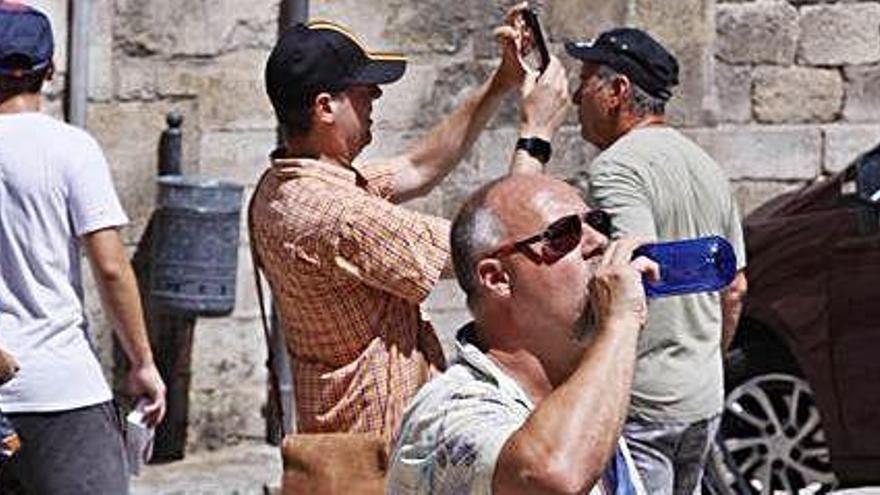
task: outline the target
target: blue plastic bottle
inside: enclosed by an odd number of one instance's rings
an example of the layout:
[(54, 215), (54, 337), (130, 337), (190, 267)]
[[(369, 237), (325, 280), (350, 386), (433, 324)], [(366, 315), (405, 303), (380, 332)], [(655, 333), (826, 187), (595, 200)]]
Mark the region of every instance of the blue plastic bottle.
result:
[(736, 274), (736, 258), (730, 243), (720, 236), (710, 236), (701, 238), (644, 245), (635, 251), (634, 256), (646, 256), (659, 264), (661, 280), (654, 282), (647, 279), (643, 281), (646, 294), (649, 298), (704, 292), (718, 291), (730, 284)]

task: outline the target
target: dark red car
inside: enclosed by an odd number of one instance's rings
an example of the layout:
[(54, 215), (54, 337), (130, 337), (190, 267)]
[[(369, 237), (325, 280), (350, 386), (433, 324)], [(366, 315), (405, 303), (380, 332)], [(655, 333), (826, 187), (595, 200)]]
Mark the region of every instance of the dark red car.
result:
[(752, 213), (744, 220), (748, 259), (747, 274), (749, 289), (738, 332), (726, 364), (726, 401), (721, 430), (708, 481), (716, 486), (708, 491), (742, 494), (822, 493), (833, 487), (873, 484), (880, 485), (880, 145), (838, 175), (773, 199)]

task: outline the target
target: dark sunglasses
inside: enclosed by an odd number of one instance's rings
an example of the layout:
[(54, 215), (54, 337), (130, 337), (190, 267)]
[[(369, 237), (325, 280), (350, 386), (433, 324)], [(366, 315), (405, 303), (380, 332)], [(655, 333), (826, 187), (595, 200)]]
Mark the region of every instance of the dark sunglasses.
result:
[[(533, 260), (551, 263), (565, 256), (579, 245), (583, 234), (583, 223), (607, 237), (610, 233), (611, 227), (610, 217), (606, 211), (595, 209), (582, 214), (568, 215), (553, 222), (542, 232), (528, 238), (505, 244), (482, 257), (500, 257), (509, 255), (515, 252), (521, 252)], [(542, 241), (542, 248), (539, 254), (529, 246)]]

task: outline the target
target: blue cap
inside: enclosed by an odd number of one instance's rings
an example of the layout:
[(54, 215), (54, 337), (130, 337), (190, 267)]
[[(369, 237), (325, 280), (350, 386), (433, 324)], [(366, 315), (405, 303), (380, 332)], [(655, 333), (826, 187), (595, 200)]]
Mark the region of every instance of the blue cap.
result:
[(18, 76), (30, 74), (45, 69), (51, 64), (54, 48), (52, 29), (48, 18), (41, 12), (25, 4), (0, 0), (0, 74)]

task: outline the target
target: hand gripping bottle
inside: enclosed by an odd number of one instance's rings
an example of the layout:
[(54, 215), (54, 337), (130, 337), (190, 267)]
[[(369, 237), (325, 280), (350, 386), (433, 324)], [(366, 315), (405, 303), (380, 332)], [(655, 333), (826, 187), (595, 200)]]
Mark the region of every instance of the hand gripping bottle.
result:
[(730, 243), (718, 235), (693, 239), (650, 244), (639, 247), (634, 253), (633, 257), (644, 256), (658, 263), (660, 270), (660, 281), (651, 281), (645, 278), (643, 282), (647, 297), (653, 298), (702, 292), (718, 291), (730, 284), (736, 273), (736, 258)]

